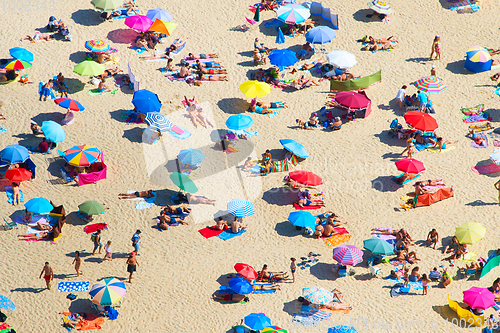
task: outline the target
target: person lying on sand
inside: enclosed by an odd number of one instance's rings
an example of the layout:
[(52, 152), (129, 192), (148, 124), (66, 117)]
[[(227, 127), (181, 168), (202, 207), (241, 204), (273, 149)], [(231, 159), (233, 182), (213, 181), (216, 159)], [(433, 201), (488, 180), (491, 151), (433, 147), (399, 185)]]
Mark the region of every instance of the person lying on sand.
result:
[(296, 119), (296, 123), (299, 128), (304, 129), (312, 130), (316, 128), (314, 127), (310, 127), (309, 125), (309, 121), (302, 120), (298, 119)]
[(300, 198), (297, 202), (297, 203), (300, 207), (309, 206), (317, 206), (324, 207), (325, 205), (324, 201), (322, 200), (310, 200), (310, 197), (306, 198)]
[(50, 34), (46, 34), (34, 33), (36, 34), (32, 37), (28, 35), (24, 38), (21, 40), (28, 40), (32, 43), (34, 43), (38, 41), (52, 41), (56, 39)]
[(345, 81), (349, 80), (354, 79), (354, 75), (352, 73), (344, 72), (344, 73), (339, 75), (333, 76), (326, 76), (325, 74), (324, 78), (340, 81)]
[(120, 199), (124, 199), (143, 198), (150, 198), (154, 197), (154, 195), (153, 190), (148, 190), (146, 191), (137, 191), (133, 193), (122, 193), (118, 194), (119, 198)]
[(252, 284), (253, 290), (256, 291), (264, 291), (277, 290), (281, 290), (280, 286), (277, 284), (275, 283), (271, 285), (266, 285)]
[(209, 199), (203, 196), (196, 196), (192, 195), (189, 193), (187, 193), (186, 196), (189, 203), (190, 204), (204, 204), (216, 206), (215, 205), (216, 200), (214, 199)]
[(225, 301), (233, 303), (248, 302), (249, 302), (249, 298), (247, 296), (238, 294), (222, 293), (215, 293), (212, 298), (216, 301)]
[(158, 218), (160, 222), (159, 222), (158, 226), (163, 230), (168, 230), (170, 224), (176, 223), (180, 223), (183, 225), (189, 225), (189, 223), (185, 221), (180, 218), (175, 218), (168, 215), (161, 211), (159, 216)]
[(348, 304), (341, 303), (335, 302), (331, 302), (325, 305), (326, 310), (327, 309), (332, 310), (346, 310), (350, 311), (353, 309), (352, 305)]
[(5, 82), (14, 80), (19, 75), (13, 70), (8, 70), (5, 74), (0, 76), (0, 82)]
[(167, 66), (170, 60), (170, 64), (173, 61), (170, 56), (170, 52), (166, 51), (168, 52), (166, 52), (162, 54), (156, 54), (140, 56), (139, 59), (143, 60), (156, 59), (168, 59), (167, 64)]
[(372, 228), (371, 231), (372, 234), (377, 235), (387, 235), (396, 236), (399, 231), (400, 230), (395, 229), (383, 228)]
[(267, 264), (264, 264), (262, 269), (259, 273), (258, 271), (258, 278), (260, 279), (275, 280), (284, 279), (288, 278), (288, 273), (286, 272), (270, 272), (269, 273)]
[(227, 70), (223, 68), (208, 68), (208, 69), (202, 66), (199, 66), (198, 69), (199, 72), (203, 74), (227, 74)]
[(190, 60), (204, 59), (213, 58), (217, 58), (219, 57), (217, 53), (199, 54), (197, 54), (189, 53), (187, 58), (185, 59)]
[(39, 240), (46, 239), (48, 236), (49, 232), (48, 231), (44, 231), (39, 233), (34, 233), (24, 234), (18, 235), (19, 239), (17, 240)]
[(249, 110), (250, 112), (254, 112), (260, 114), (269, 114), (273, 112), (274, 111), (268, 110), (270, 109), (266, 106), (262, 106), (262, 102), (261, 105), (257, 105), (260, 103), (258, 101), (255, 105), (251, 106), (250, 106)]
[(418, 174), (409, 173), (405, 173), (399, 177), (397, 177), (393, 179), (397, 184), (402, 185), (403, 182), (410, 179), (410, 180), (415, 178)]
[(49, 225), (43, 225), (39, 222), (37, 222), (36, 229), (42, 231), (52, 231), (53, 227)]
[(202, 73), (198, 73), (198, 80), (201, 81), (228, 81), (228, 77), (226, 75), (214, 76), (210, 75), (206, 76)]
[(386, 42), (388, 43), (381, 44), (377, 44), (371, 45), (373, 44), (368, 44), (361, 49), (363, 50), (375, 51), (380, 50), (387, 50), (391, 48), (395, 48), (396, 46), (396, 44), (392, 42)]
[(180, 47), (186, 43), (189, 39), (188, 37), (185, 41), (184, 38), (185, 37), (180, 37), (177, 42), (171, 44), (169, 48), (168, 49), (169, 52), (175, 51)]
[(191, 214), (191, 209), (184, 206), (179, 206), (181, 207), (174, 208), (168, 205), (167, 205), (163, 208), (162, 212), (165, 214), (175, 215), (179, 215), (185, 213)]
[(399, 42), (392, 37), (394, 36), (387, 37), (389, 38), (376, 39), (371, 36), (369, 36), (365, 41), (366, 43), (374, 45), (377, 44), (381, 44), (391, 43)]
[(123, 70), (121, 70), (117, 67), (113, 68), (115, 69), (106, 69), (103, 74), (102, 74), (98, 77), (103, 78), (110, 76), (113, 76), (121, 72), (123, 72)]
[(315, 79), (309, 78), (305, 78), (305, 77), (303, 74), (295, 83), (298, 85), (304, 85), (310, 83), (315, 84), (313, 85), (319, 86), (319, 83), (314, 80)]

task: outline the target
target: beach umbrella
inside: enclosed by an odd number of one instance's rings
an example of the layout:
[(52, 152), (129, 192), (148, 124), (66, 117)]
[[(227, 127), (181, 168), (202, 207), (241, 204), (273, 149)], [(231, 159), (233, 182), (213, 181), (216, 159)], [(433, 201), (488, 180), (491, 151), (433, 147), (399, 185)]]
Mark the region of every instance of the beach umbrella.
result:
[(462, 244), (473, 244), (478, 242), (485, 236), (486, 232), (486, 228), (481, 224), (473, 222), (468, 222), (456, 228), (455, 236), (456, 236), (458, 241)]
[(151, 128), (158, 131), (162, 132), (166, 132), (170, 131), (173, 125), (170, 121), (165, 115), (161, 114), (158, 112), (148, 112), (145, 117), (144, 120), (149, 126)]
[(251, 313), (251, 314), (245, 317), (244, 320), (245, 325), (247, 325), (250, 329), (257, 330), (261, 330), (265, 328), (266, 327), (271, 325), (271, 320), (263, 313)]
[(250, 116), (241, 114), (236, 114), (238, 115), (233, 115), (228, 118), (225, 123), (228, 128), (232, 130), (243, 130), (249, 128), (253, 124), (253, 120)]
[(123, 7), (123, 0), (92, 0), (91, 2), (94, 6), (97, 9), (103, 11), (114, 11)]
[(22, 60), (17, 59), (8, 63), (4, 68), (10, 70), (17, 70), (26, 69), (32, 67), (32, 66), (29, 62)]
[(149, 112), (159, 112), (162, 106), (162, 104), (157, 95), (157, 94), (145, 89), (140, 89), (142, 90), (134, 91), (132, 102), (135, 107), (137, 111), (143, 114), (147, 114)]
[(251, 284), (246, 280), (242, 278), (234, 277), (228, 282), (229, 286), (232, 290), (238, 294), (244, 295), (249, 294), (253, 292), (253, 288)]
[(260, 20), (260, 4), (258, 4), (257, 3), (256, 8), (253, 19), (255, 22), (259, 22)]
[(232, 199), (227, 205), (227, 209), (229, 213), (230, 214), (237, 217), (247, 217), (252, 215), (255, 214), (254, 205), (248, 201), (243, 199)]
[(276, 44), (283, 44), (285, 41), (285, 37), (282, 30), (278, 28), (277, 27), (277, 31)]
[(89, 292), (93, 303), (103, 306), (110, 306), (117, 302), (123, 298), (127, 291), (124, 283), (116, 278), (107, 278), (95, 284), (94, 284)]
[(95, 76), (103, 74), (105, 70), (104, 66), (92, 60), (86, 60), (76, 65), (75, 66), (73, 72), (78, 74), (82, 76)]
[(288, 220), (295, 226), (304, 228), (307, 227), (314, 229), (316, 225), (316, 219), (310, 212), (304, 211), (294, 211), (296, 212), (291, 212), (288, 217)]
[(21, 163), (25, 161), (30, 157), (29, 152), (27, 148), (23, 146), (16, 144), (11, 144), (13, 145), (9, 145), (0, 151), (0, 160), (6, 162), (10, 164)]
[(357, 63), (355, 55), (352, 54), (346, 51), (340, 51), (336, 50), (338, 51), (334, 51), (330, 52), (327, 56), (327, 59), (330, 64), (334, 66), (342, 69), (346, 69), (354, 67)]
[(68, 98), (58, 98), (53, 101), (56, 103), (56, 104), (64, 108), (68, 109), (72, 111), (84, 111), (85, 109), (78, 101)]
[(180, 188), (182, 190), (193, 194), (197, 192), (198, 190), (197, 186), (195, 184), (190, 178), (185, 175), (180, 173), (175, 172), (171, 174), (170, 173), (170, 178), (174, 184)]
[(156, 19), (151, 26), (150, 26), (148, 30), (157, 32), (165, 34), (169, 36), (171, 36), (171, 34), (175, 28), (178, 24), (158, 19)]
[(471, 46), (466, 52), (466, 60), (464, 65), (465, 69), (466, 69), (472, 72), (477, 73), (491, 70), (493, 60), (487, 49), (479, 46)]
[(140, 31), (146, 31), (150, 28), (153, 23), (153, 21), (146, 16), (144, 15), (134, 15), (126, 18), (124, 23), (129, 27), (132, 29)]
[(415, 159), (411, 158), (405, 158), (395, 162), (395, 164), (398, 170), (406, 173), (417, 174), (421, 172), (426, 170), (424, 164), (421, 162)]
[(296, 141), (292, 139), (279, 139), (280, 142), (284, 148), (285, 149), (297, 156), (305, 159), (309, 157), (309, 155), (305, 149), (301, 144)]
[(5, 172), (5, 178), (6, 178), (14, 182), (19, 182), (26, 181), (30, 179), (31, 179), (32, 173), (29, 171), (23, 168), (13, 168), (15, 169), (10, 169)]
[(90, 201), (86, 201), (78, 206), (79, 207), (79, 211), (85, 214), (90, 215), (96, 215), (103, 214), (105, 210), (104, 205), (100, 203), (95, 201), (89, 200)]
[(31, 212), (37, 214), (43, 214), (50, 213), (54, 208), (50, 201), (44, 198), (33, 198), (24, 204), (26, 209)]
[(63, 142), (65, 138), (65, 133), (61, 125), (53, 121), (43, 121), (41, 126), (40, 128), (43, 133), (48, 140), (55, 143)]
[(234, 267), (237, 273), (246, 278), (252, 280), (257, 279), (258, 275), (254, 268), (251, 266), (247, 264), (241, 263), (237, 263)]
[(0, 295), (0, 309), (11, 311), (15, 310), (16, 307), (14, 303), (8, 298), (6, 296)]
[(9, 49), (9, 52), (12, 57), (16, 59), (22, 60), (26, 62), (32, 62), (34, 59), (33, 54), (29, 51), (23, 48), (18, 47), (14, 47), (14, 48)]
[(358, 333), (356, 329), (354, 327), (350, 326), (339, 325), (328, 329), (328, 332), (326, 333)]
[(480, 278), (482, 278), (484, 276), (494, 268), (498, 266), (500, 263), (500, 255), (498, 255), (488, 260), (488, 261), (484, 266), (481, 271), (481, 273)]
[(157, 19), (161, 19), (159, 20), (170, 22), (172, 19), (172, 15), (167, 11), (163, 9), (159, 8), (149, 9), (146, 15), (150, 20), (154, 22)]
[(496, 305), (495, 300), (495, 295), (486, 288), (473, 287), (463, 292), (464, 296), (463, 301), (467, 304), (473, 309), (480, 309), (485, 310), (495, 305)]
[(325, 305), (333, 301), (334, 295), (329, 291), (321, 287), (310, 287), (308, 288), (303, 288), (302, 292), (302, 296), (310, 302), (314, 304)]
[(306, 40), (308, 42), (315, 44), (323, 44), (331, 42), (336, 36), (335, 31), (329, 27), (325, 26), (317, 26), (310, 30), (305, 34)]
[(260, 332), (263, 333), (287, 333), (287, 330), (281, 328), (277, 326), (270, 326), (265, 328)]
[(380, 14), (384, 14), (387, 15), (392, 13), (392, 9), (390, 7), (386, 2), (379, 0), (375, 0), (371, 2), (370, 2), (367, 4), (369, 9), (371, 9), (376, 12)]
[(363, 252), (354, 245), (341, 245), (333, 248), (333, 259), (342, 265), (349, 265), (354, 266), (359, 263), (363, 261)]
[(500, 148), (495, 148), (493, 152), (490, 156), (490, 158), (495, 164), (500, 165)]
[(97, 39), (93, 40), (90, 40), (86, 41), (84, 45), (86, 49), (92, 52), (95, 52), (100, 53), (108, 51), (110, 48), (109, 44), (101, 40)]
[(418, 111), (410, 111), (403, 115), (408, 125), (418, 130), (426, 132), (431, 132), (435, 131), (438, 127), (437, 121), (430, 115), (426, 113)]
[(96, 162), (101, 158), (101, 151), (97, 148), (93, 146), (87, 145), (82, 145), (78, 146), (75, 146), (65, 151), (64, 158), (68, 163), (68, 164), (79, 167), (87, 167)]
[(201, 150), (190, 148), (189, 149), (185, 149), (180, 151), (177, 157), (179, 161), (185, 164), (194, 165), (201, 163), (204, 159), (205, 157), (201, 151)]
[(277, 18), (281, 21), (287, 23), (295, 24), (302, 23), (309, 18), (311, 14), (309, 9), (301, 5), (295, 4), (288, 4), (286, 5), (280, 6), (276, 12)]
[(377, 237), (373, 237), (371, 238), (363, 241), (364, 246), (363, 247), (367, 250), (371, 252), (376, 255), (385, 255), (394, 254), (394, 247), (385, 240)]
[(318, 186), (323, 184), (323, 182), (321, 178), (315, 174), (309, 171), (301, 170), (297, 170), (289, 173), (289, 177), (293, 180), (301, 185), (308, 186)]
[(268, 57), (271, 63), (272, 64), (278, 67), (282, 70), (287, 67), (292, 66), (296, 64), (298, 60), (296, 54), (292, 51), (288, 49), (275, 49), (270, 53)]
[(432, 93), (442, 92), (443, 91), (447, 89), (447, 87), (443, 80), (434, 76), (426, 76), (414, 82), (414, 85), (419, 89), (425, 92)]
[(340, 105), (346, 108), (351, 109), (364, 109), (368, 107), (370, 100), (363, 94), (359, 93), (355, 91), (343, 91), (337, 93), (335, 97), (335, 101)]
[(258, 81), (254, 80), (249, 80), (241, 83), (239, 87), (240, 91), (244, 93), (246, 97), (255, 98), (263, 97), (267, 95), (271, 92), (271, 88), (270, 85), (265, 82)]

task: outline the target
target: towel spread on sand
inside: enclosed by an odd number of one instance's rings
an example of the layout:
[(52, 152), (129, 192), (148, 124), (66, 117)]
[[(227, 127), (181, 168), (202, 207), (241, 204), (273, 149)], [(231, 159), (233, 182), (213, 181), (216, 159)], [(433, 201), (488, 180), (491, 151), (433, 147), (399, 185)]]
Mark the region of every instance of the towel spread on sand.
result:
[[(12, 186), (5, 186), (5, 192), (7, 196), (9, 205), (10, 204), (14, 204), (13, 198), (13, 194), (14, 194), (12, 190)], [(24, 202), (24, 199), (22, 190), (20, 190), (20, 202)]]
[(293, 204), (293, 205), (295, 209), (300, 210), (313, 210), (322, 208), (322, 206), (316, 206), (312, 205), (306, 206), (301, 206), (303, 207), (300, 206), (296, 203)]
[(458, 259), (458, 260), (466, 262), (470, 262), (475, 261), (475, 260), (477, 253), (476, 251), (470, 251), (466, 253), (463, 258)]
[(117, 89), (114, 89), (102, 92), (99, 92), (98, 89), (88, 90), (88, 95), (93, 96), (99, 95), (110, 94), (108, 93), (115, 94), (117, 91)]
[(239, 233), (235, 233), (230, 229), (228, 229), (217, 235), (220, 239), (225, 240), (225, 241), (241, 235), (247, 231), (243, 229), (238, 232)]
[(18, 224), (28, 225), (31, 226), (35, 226), (39, 223), (43, 225), (48, 224), (51, 222), (57, 222), (53, 220), (48, 216), (49, 220), (42, 216), (38, 216), (34, 215), (32, 218), (32, 220), (30, 223), (26, 223), (23, 219), (22, 216), (16, 216), (12, 217), (12, 220)]
[[(156, 191), (153, 191), (153, 195), (155, 195), (151, 198), (137, 197), (130, 198), (126, 198), (126, 200), (144, 201), (150, 201), (156, 199)], [(129, 190), (125, 193), (130, 194), (134, 193), (137, 191), (131, 190)]]
[(486, 165), (480, 166), (475, 166), (471, 167), (471, 170), (477, 174), (484, 175), (498, 173), (500, 173), (500, 166), (494, 163), (491, 163)]
[(428, 151), (435, 153), (446, 152), (452, 150), (456, 148), (455, 146), (447, 146), (447, 148), (445, 149), (441, 149), (441, 152), (438, 147), (431, 147), (427, 148), (427, 152)]
[[(80, 313), (78, 314), (83, 315), (86, 319), (85, 319), (77, 324), (76, 323), (77, 330), (87, 330), (100, 329), (102, 328), (102, 324), (104, 324), (105, 320), (104, 318), (95, 316), (94, 314), (88, 313)], [(62, 314), (65, 316), (69, 316), (73, 313), (69, 312), (63, 312)]]
[[(334, 229), (337, 234), (338, 235), (342, 235), (349, 234), (349, 233), (345, 228), (341, 227), (339, 227), (334, 228)], [(321, 236), (321, 238), (326, 239), (331, 237), (333, 236), (324, 237), (326, 236)], [(326, 221), (322, 223), (324, 224), (322, 225), (326, 225)]]
[(96, 224), (91, 224), (84, 227), (83, 229), (87, 234), (96, 232), (98, 230), (107, 230), (108, 228), (106, 223), (94, 223)]
[[(409, 281), (408, 284), (415, 290), (423, 290), (422, 281), (413, 282)], [(389, 276), (384, 279), (386, 279), (396, 284), (400, 283), (403, 284), (404, 282), (404, 281), (401, 277), (399, 280), (394, 278), (389, 275)]]
[(220, 230), (215, 226), (211, 226), (213, 227), (208, 227), (198, 230), (198, 231), (203, 237), (207, 238), (207, 239), (212, 237), (217, 236), (223, 232), (225, 230)]
[(0, 126), (0, 133), (6, 132), (7, 130), (4, 126)]
[(487, 148), (488, 146), (488, 141), (487, 137), (483, 134), (481, 134), (477, 135), (481, 137), (484, 139), (481, 145), (477, 144), (475, 141), (472, 141), (471, 146), (475, 148)]
[(350, 240), (350, 238), (353, 236), (349, 234), (342, 234), (340, 235), (334, 235), (328, 238), (324, 238), (323, 240), (328, 247), (335, 247)]
[(85, 291), (89, 291), (89, 281), (85, 281), (87, 282), (59, 282), (58, 285), (58, 291), (61, 292)]

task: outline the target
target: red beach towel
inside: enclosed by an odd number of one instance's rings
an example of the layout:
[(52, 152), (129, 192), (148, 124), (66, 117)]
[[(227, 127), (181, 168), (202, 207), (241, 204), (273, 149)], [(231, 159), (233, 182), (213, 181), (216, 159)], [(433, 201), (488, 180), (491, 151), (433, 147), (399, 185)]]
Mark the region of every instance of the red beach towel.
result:
[(312, 205), (300, 207), (302, 206), (300, 206), (296, 203), (293, 204), (295, 209), (300, 210), (312, 210), (319, 209), (323, 206), (314, 206)]
[(198, 230), (201, 235), (207, 239), (212, 237), (217, 236), (227, 229), (227, 227), (223, 229), (225, 230), (220, 230), (215, 226), (211, 226), (213, 227), (208, 227)]
[(107, 229), (107, 224), (105, 223), (97, 223), (93, 224), (85, 226), (83, 230), (87, 233), (87, 234), (96, 232), (98, 230), (102, 230)]

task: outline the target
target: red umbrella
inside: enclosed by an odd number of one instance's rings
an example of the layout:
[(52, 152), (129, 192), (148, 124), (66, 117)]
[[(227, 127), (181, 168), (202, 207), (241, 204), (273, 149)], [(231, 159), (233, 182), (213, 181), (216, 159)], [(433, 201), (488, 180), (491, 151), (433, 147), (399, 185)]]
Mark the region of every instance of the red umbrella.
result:
[(417, 174), (421, 172), (426, 170), (423, 163), (415, 159), (411, 158), (407, 158), (397, 161), (395, 164), (398, 170), (402, 171), (406, 173)]
[(31, 179), (32, 173), (29, 171), (23, 168), (15, 168), (6, 171), (5, 176), (8, 179), (12, 181), (18, 182), (25, 181)]
[(418, 111), (409, 111), (404, 115), (405, 121), (406, 119), (407, 124), (418, 130), (426, 132), (430, 132), (435, 131), (438, 127), (437, 121), (431, 116), (429, 114)]
[(365, 109), (369, 105), (370, 101), (365, 95), (354, 91), (344, 91), (336, 94), (335, 101), (340, 105), (350, 109)]
[(255, 271), (253, 267), (247, 264), (241, 263), (237, 263), (234, 267), (237, 272), (244, 277), (248, 279), (253, 280), (257, 278), (258, 276), (257, 272)]
[(300, 170), (296, 170), (298, 171), (294, 171), (290, 172), (289, 177), (293, 180), (302, 185), (309, 186), (318, 186), (323, 184), (323, 182), (321, 178), (313, 173), (308, 171)]

